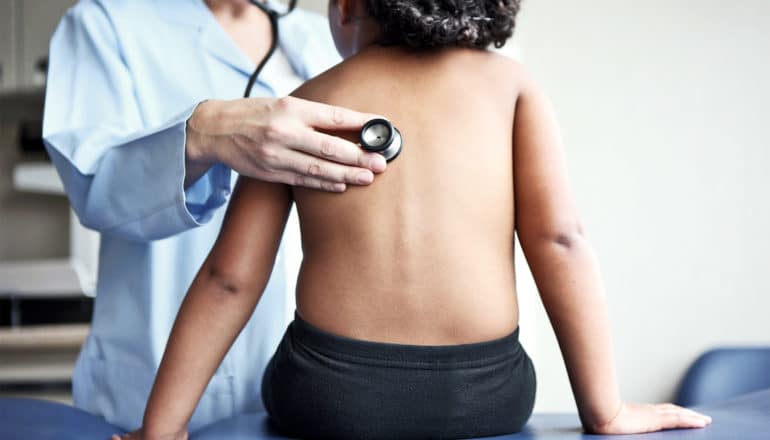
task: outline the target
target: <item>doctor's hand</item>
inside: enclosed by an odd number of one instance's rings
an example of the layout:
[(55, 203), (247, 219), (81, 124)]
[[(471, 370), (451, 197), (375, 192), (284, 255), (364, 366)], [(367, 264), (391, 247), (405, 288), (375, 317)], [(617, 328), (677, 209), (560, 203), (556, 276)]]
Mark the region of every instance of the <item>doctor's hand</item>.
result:
[(712, 420), (709, 416), (669, 403), (663, 404), (641, 404), (623, 403), (615, 417), (600, 426), (588, 428), (589, 432), (597, 434), (629, 434), (644, 433), (671, 429), (702, 428), (710, 424)]
[(375, 174), (385, 171), (386, 162), (380, 154), (363, 151), (357, 144), (341, 138), (315, 131), (319, 129), (329, 132), (357, 132), (368, 120), (378, 116), (291, 97), (277, 98), (253, 98), (224, 101), (209, 100), (199, 104), (187, 122), (186, 169), (185, 187), (191, 185), (215, 163), (223, 163), (240, 174), (260, 180), (337, 192), (345, 191), (347, 184), (368, 185), (373, 181)]

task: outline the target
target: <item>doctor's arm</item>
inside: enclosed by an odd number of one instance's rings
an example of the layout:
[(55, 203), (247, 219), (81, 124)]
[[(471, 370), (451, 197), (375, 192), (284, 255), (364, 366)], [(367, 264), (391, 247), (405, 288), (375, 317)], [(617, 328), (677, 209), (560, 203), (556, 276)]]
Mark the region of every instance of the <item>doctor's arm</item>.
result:
[(145, 439), (185, 438), (187, 425), (208, 383), (236, 338), (251, 316), (268, 281), (291, 204), (290, 188), (280, 184), (267, 183), (247, 178), (240, 178), (228, 209), (221, 232), (212, 250), (196, 276), (181, 306), (174, 325), (146, 407), (142, 429), (128, 438)]
[[(165, 123), (149, 126), (145, 114), (152, 111), (152, 105), (141, 106), (133, 70), (128, 65), (112, 19), (99, 2), (80, 2), (63, 17), (51, 41), (43, 133), (47, 149), (60, 175), (72, 205), (81, 222), (90, 229), (138, 241), (147, 241), (168, 237), (203, 224), (226, 202), (231, 190), (231, 169), (241, 174), (263, 180), (335, 191), (345, 190), (346, 184), (368, 184), (386, 166), (378, 154), (364, 152), (353, 143), (317, 132), (315, 128), (358, 129), (371, 116), (343, 109), (289, 98), (259, 98), (228, 101), (206, 101), (196, 106), (194, 85), (190, 86), (190, 103), (181, 103), (175, 115), (170, 113)], [(171, 81), (158, 66), (158, 78), (142, 78), (146, 81)]]
[(605, 434), (627, 434), (667, 429), (704, 427), (711, 421), (708, 417), (671, 404), (653, 405), (628, 404), (621, 401), (610, 340), (610, 327), (597, 258), (586, 236), (569, 187), (564, 153), (555, 118), (549, 102), (531, 79), (526, 79), (517, 103), (514, 127), (514, 169), (517, 233), (561, 349), (583, 425), (590, 432)]

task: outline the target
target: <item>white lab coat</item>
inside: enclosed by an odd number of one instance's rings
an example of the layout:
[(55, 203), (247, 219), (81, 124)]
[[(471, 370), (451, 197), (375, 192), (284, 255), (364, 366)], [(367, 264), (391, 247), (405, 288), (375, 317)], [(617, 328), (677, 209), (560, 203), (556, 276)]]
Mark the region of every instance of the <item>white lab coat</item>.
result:
[[(78, 360), (72, 380), (75, 405), (129, 430), (140, 426), (144, 407), (177, 310), (192, 280), (211, 247), (221, 226), (225, 206), (236, 176), (230, 169), (218, 164), (188, 190), (183, 189), (185, 122), (198, 102), (212, 98), (223, 99), (240, 97), (254, 65), (224, 32), (202, 0), (83, 0), (67, 12), (52, 39), (44, 121), (44, 137), (48, 151), (62, 178), (72, 206), (85, 226), (101, 231), (98, 280), (92, 328)], [(255, 313), (227, 355), (207, 389), (191, 421), (190, 430), (238, 413), (261, 410), (260, 386), (263, 370), (287, 325), (285, 250), (282, 246), (269, 284)], [(308, 79), (339, 61), (328, 32), (328, 25), (323, 17), (299, 10), (280, 21), (280, 47), (299, 78)], [(288, 92), (272, 88), (286, 82), (281, 70), (269, 62), (254, 89), (253, 96), (271, 96)]]

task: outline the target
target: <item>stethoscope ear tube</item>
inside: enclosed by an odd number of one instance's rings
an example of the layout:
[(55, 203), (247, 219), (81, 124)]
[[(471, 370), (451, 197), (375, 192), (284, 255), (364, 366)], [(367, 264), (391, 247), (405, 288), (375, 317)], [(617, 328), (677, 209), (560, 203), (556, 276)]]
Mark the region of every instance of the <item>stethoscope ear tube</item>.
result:
[(264, 12), (268, 17), (270, 22), (272, 39), (271, 44), (266, 54), (257, 66), (254, 72), (250, 76), (244, 94), (244, 98), (249, 98), (253, 87), (260, 73), (276, 49), (279, 37), (278, 24), (278, 19), (287, 15), (295, 9), (298, 0), (290, 0), (288, 7), (284, 12), (279, 12), (272, 9), (264, 3), (258, 0), (250, 0), (250, 2)]
[(389, 120), (382, 118), (376, 118), (368, 121), (362, 128), (360, 135), (360, 141), (362, 148), (368, 151), (376, 152), (384, 156), (387, 162), (391, 161), (399, 155), (403, 146), (403, 139), (400, 132)]
[(288, 15), (290, 13), (296, 8), (297, 0), (290, 0), (288, 5), (285, 11), (279, 12), (271, 8), (267, 5), (267, 1), (253, 0), (249, 2), (256, 6), (264, 12), (269, 15), (274, 15), (278, 18)]

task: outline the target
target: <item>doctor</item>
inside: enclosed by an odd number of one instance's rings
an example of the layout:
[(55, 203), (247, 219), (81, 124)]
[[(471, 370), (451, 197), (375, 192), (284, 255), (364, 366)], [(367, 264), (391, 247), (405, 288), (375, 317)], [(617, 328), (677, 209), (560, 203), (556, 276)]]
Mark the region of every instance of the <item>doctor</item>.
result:
[[(325, 19), (299, 10), (280, 20), (278, 50), (264, 68), (253, 90), (254, 99), (239, 99), (250, 74), (271, 44), (268, 16), (245, 0), (82, 0), (64, 16), (52, 40), (44, 122), (44, 137), (49, 153), (60, 174), (73, 207), (84, 225), (101, 232), (100, 263), (92, 329), (81, 351), (72, 380), (75, 405), (128, 430), (140, 426), (145, 403), (180, 302), (219, 231), (228, 197), (237, 174), (330, 191), (344, 191), (347, 185), (367, 185), (386, 167), (382, 156), (365, 152), (351, 143), (313, 129), (358, 130), (371, 115), (283, 97), (303, 81), (338, 62)], [(285, 249), (281, 248), (270, 282), (254, 315), (226, 357), (195, 412), (190, 430), (242, 412), (261, 410), (260, 390), (263, 370), (287, 325)], [(268, 3), (271, 8), (280, 9), (283, 5)]]

